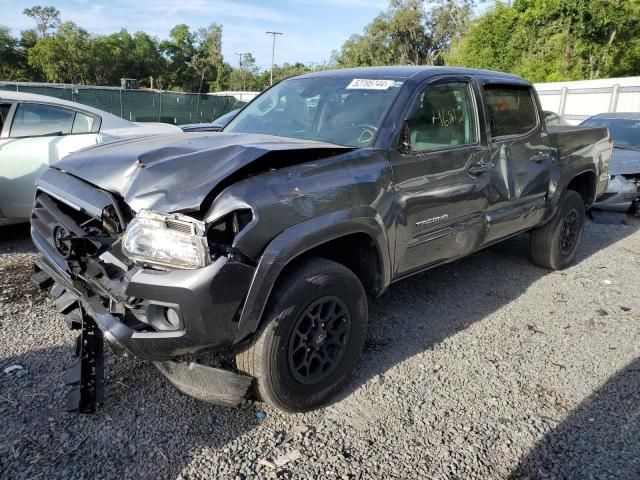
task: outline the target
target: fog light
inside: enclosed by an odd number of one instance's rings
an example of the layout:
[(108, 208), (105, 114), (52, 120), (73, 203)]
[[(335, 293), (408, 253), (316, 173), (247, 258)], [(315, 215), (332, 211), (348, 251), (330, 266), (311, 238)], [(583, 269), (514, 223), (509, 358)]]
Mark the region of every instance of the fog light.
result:
[(148, 304), (146, 314), (147, 323), (151, 325), (157, 331), (176, 331), (184, 328), (179, 307), (178, 306), (172, 307), (160, 304)]
[(174, 329), (178, 329), (180, 325), (180, 317), (178, 313), (175, 309), (171, 308), (166, 308), (164, 314), (165, 312), (165, 318), (166, 320)]

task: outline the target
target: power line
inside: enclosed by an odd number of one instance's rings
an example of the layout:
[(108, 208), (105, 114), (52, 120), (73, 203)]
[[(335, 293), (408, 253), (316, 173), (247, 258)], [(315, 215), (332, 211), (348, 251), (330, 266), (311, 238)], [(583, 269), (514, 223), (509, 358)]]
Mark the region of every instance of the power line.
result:
[(267, 31), (266, 34), (268, 34), (272, 35), (272, 55), (271, 64), (270, 81), (270, 85), (273, 85), (273, 70), (274, 66), (275, 48), (276, 36), (279, 35), (283, 35), (283, 32)]

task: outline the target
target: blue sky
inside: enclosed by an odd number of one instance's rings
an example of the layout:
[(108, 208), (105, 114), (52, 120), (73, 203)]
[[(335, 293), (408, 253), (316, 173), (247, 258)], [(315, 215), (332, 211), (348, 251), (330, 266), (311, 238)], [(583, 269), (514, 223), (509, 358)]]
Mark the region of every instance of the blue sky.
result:
[(276, 63), (300, 61), (307, 62), (317, 62), (328, 61), (332, 50), (337, 49), (353, 33), (359, 33), (387, 4), (387, 0), (285, 0), (279, 1), (233, 0), (60, 0), (54, 1), (32, 0), (0, 0), (0, 23), (9, 26), (17, 36), (21, 30), (35, 26), (32, 20), (22, 14), (23, 9), (36, 5), (52, 5), (59, 9), (63, 20), (71, 20), (93, 33), (111, 33), (126, 27), (130, 32), (143, 31), (162, 39), (166, 37), (172, 26), (184, 22), (194, 29), (215, 22), (223, 25), (223, 52), (226, 61), (236, 63), (238, 58), (233, 52), (252, 52), (259, 67), (268, 68), (271, 60), (271, 37), (264, 34), (267, 30), (283, 32), (277, 39), (276, 50)]

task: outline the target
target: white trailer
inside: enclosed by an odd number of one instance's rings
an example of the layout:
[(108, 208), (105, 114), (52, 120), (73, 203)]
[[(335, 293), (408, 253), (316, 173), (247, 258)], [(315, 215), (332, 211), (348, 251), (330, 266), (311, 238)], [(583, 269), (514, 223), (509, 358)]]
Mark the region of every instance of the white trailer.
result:
[(554, 112), (563, 116), (568, 124), (576, 125), (585, 119), (595, 114), (613, 112), (640, 112), (640, 76), (632, 77), (545, 83), (539, 83), (534, 85), (540, 98), (544, 110)]

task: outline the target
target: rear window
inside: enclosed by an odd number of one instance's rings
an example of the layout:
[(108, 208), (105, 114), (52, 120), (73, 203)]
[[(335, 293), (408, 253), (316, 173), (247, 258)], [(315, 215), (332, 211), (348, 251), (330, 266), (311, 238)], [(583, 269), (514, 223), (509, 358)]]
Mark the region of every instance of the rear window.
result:
[(73, 121), (72, 133), (88, 133), (92, 131), (94, 121), (93, 117), (84, 114), (76, 111), (74, 122)]
[(608, 128), (615, 147), (618, 148), (640, 150), (640, 119), (606, 118), (592, 118), (583, 122), (580, 126), (597, 127), (604, 127)]
[(525, 134), (537, 125), (537, 120), (536, 111), (532, 94), (530, 88), (525, 86), (507, 85), (487, 85), (484, 89), (487, 108), (487, 114), (490, 125), (492, 137), (496, 137)]

